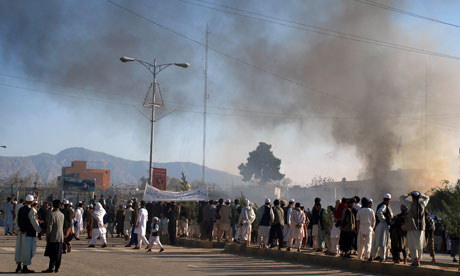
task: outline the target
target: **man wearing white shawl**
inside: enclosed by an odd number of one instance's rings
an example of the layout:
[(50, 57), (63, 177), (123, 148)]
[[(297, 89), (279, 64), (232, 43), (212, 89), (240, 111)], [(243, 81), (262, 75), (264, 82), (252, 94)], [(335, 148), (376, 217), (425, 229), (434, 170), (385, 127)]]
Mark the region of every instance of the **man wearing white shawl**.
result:
[(241, 226), (240, 231), (241, 236), (246, 246), (249, 246), (251, 238), (252, 224), (254, 221), (256, 217), (254, 210), (252, 209), (250, 201), (247, 198), (245, 201), (245, 206), (241, 212), (241, 215), (240, 215), (238, 224)]
[(134, 233), (138, 234), (138, 245), (133, 249), (140, 249), (142, 246), (143, 241), (149, 247), (149, 243), (145, 236), (146, 234), (146, 229), (148, 217), (148, 212), (145, 207), (145, 201), (141, 201), (139, 206), (140, 206), (137, 219), (136, 221), (136, 225)]
[(300, 203), (296, 203), (295, 205), (295, 209), (292, 211), (291, 216), (291, 224), (289, 237), (288, 244), (288, 251), (292, 245), (294, 240), (295, 240), (295, 246), (297, 249), (299, 253), (300, 251), (301, 241), (302, 241), (305, 233), (304, 232), (304, 227), (303, 227), (306, 220), (305, 212), (303, 212), (300, 208)]
[(88, 247), (95, 247), (97, 240), (98, 237), (100, 237), (103, 243), (102, 248), (107, 247), (106, 236), (106, 229), (104, 225), (104, 217), (106, 213), (105, 209), (102, 207), (101, 203), (97, 202), (94, 211), (90, 214), (93, 218), (92, 233), (92, 238), (91, 245)]

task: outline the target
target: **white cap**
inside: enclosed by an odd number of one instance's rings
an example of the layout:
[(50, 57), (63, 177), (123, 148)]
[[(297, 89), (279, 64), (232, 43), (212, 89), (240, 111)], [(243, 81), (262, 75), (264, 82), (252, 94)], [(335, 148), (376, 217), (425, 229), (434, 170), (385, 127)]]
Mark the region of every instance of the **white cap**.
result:
[(73, 203), (72, 202), (68, 203), (71, 205), (69, 206), (73, 206)]
[(226, 203), (230, 204), (231, 203), (231, 199), (227, 199), (226, 202)]
[(265, 204), (269, 204), (271, 202), (269, 198), (265, 199)]
[(292, 199), (288, 202), (290, 203), (294, 203), (295, 201), (296, 200)]
[(26, 201), (29, 202), (33, 202), (34, 200), (34, 196), (29, 194), (29, 195), (26, 196)]
[(17, 204), (18, 203), (15, 199), (15, 201), (13, 201), (13, 204)]
[(69, 203), (69, 202), (66, 198), (64, 201), (63, 199), (63, 204), (66, 205), (70, 204)]
[(384, 199), (391, 199), (391, 194), (388, 193), (384, 195)]

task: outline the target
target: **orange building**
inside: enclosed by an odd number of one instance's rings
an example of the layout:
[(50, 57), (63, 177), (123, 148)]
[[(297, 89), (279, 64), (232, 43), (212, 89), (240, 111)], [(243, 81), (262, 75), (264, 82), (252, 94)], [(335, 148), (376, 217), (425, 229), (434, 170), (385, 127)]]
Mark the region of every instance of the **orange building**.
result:
[(89, 169), (86, 167), (87, 161), (72, 161), (70, 167), (62, 167), (62, 177), (66, 176), (71, 177), (82, 179), (96, 179), (95, 189), (105, 190), (109, 189), (110, 183), (110, 170), (93, 169)]

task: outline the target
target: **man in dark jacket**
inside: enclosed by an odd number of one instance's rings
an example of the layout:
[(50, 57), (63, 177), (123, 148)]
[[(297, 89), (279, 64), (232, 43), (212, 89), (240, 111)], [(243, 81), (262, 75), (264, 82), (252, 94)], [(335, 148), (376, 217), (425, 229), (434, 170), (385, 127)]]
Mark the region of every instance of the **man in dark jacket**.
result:
[(403, 253), (404, 262), (406, 265), (407, 261), (406, 235), (407, 234), (405, 224), (406, 224), (406, 220), (408, 208), (404, 205), (401, 205), (401, 213), (394, 217), (393, 223), (390, 227), (391, 249), (392, 254), (394, 263), (400, 263), (400, 253)]
[(46, 231), (46, 239), (47, 243), (45, 251), (45, 256), (48, 256), (50, 259), (49, 266), (47, 270), (41, 271), (44, 273), (58, 272), (60, 267), (63, 248), (64, 235), (63, 228), (65, 219), (64, 215), (60, 212), (59, 207), (61, 203), (59, 200), (53, 200), (53, 211), (49, 214), (47, 226)]
[(121, 237), (122, 233), (123, 235), (124, 223), (124, 218), (125, 220), (124, 214), (124, 210), (123, 205), (119, 205), (118, 209), (116, 213), (116, 227), (117, 237)]
[(283, 246), (283, 239), (284, 217), (284, 211), (282, 207), (280, 207), (280, 202), (277, 198), (275, 201), (274, 199), (274, 208), (273, 206), (274, 219), (273, 223), (270, 229), (270, 235), (269, 240), (270, 248), (272, 248), (276, 246), (277, 239), (280, 251)]
[(72, 221), (74, 217), (74, 213), (72, 209), (70, 207), (69, 201), (67, 200), (63, 200), (64, 207), (63, 211), (64, 217), (63, 232), (64, 230), (64, 240), (63, 251), (64, 255), (67, 252), (71, 252), (71, 241), (73, 238), (73, 236)]
[(172, 202), (167, 210), (166, 216), (169, 220), (168, 225), (168, 233), (171, 245), (175, 245), (176, 243), (176, 224), (178, 215), (176, 203), (174, 202)]
[(40, 241), (41, 239), (41, 237), (44, 232), (46, 229), (47, 219), (50, 212), (48, 204), (48, 202), (44, 202), (41, 208), (38, 210), (37, 215), (39, 222), (39, 224), (43, 231), (39, 233), (38, 232), (38, 237)]

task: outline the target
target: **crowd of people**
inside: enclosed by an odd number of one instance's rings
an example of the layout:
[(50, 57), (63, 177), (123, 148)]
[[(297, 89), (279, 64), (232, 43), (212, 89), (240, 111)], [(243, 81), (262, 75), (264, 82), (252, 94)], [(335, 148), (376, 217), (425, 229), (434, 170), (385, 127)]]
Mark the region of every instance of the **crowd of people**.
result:
[[(76, 209), (69, 200), (44, 202), (40, 206), (33, 196), (29, 195), (18, 203), (9, 197), (2, 209), (4, 219), (5, 235), (17, 235), (15, 260), (17, 264), (16, 272), (33, 272), (28, 267), (35, 252), (36, 238), (41, 239), (45, 235), (47, 244), (45, 253), (50, 259), (49, 268), (42, 272), (58, 272), (62, 254), (71, 253), (73, 239), (80, 240), (85, 233), (87, 239), (91, 240), (89, 247), (95, 247), (99, 239), (102, 247), (107, 247), (107, 236), (126, 239), (126, 246), (151, 252), (154, 245), (159, 245), (159, 252), (165, 251), (161, 240), (175, 246), (177, 236), (193, 237), (213, 241), (239, 242), (247, 246), (254, 244), (262, 248), (274, 248), (300, 251), (308, 247), (328, 255), (350, 258), (355, 254), (359, 260), (385, 262), (391, 254), (394, 263), (407, 262), (410, 257), (413, 266), (419, 266), (425, 246), (435, 262), (435, 222), (425, 209), (430, 197), (415, 191), (400, 197), (400, 213), (395, 216), (390, 205), (392, 198), (390, 194), (385, 194), (381, 203), (377, 205), (374, 212), (374, 203), (371, 198), (363, 197), (343, 198), (335, 202), (335, 206), (324, 208), (320, 198), (316, 198), (313, 208), (307, 208), (293, 199), (288, 201), (276, 199), (272, 202), (268, 197), (260, 208), (246, 199), (224, 200), (186, 203), (166, 202), (150, 202), (138, 201), (135, 197), (121, 203), (115, 198), (93, 200), (87, 204), (83, 202), (76, 203)], [(458, 249), (458, 238), (456, 248), (452, 245), (453, 259)]]

